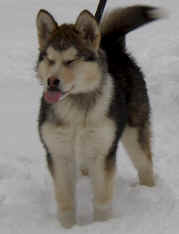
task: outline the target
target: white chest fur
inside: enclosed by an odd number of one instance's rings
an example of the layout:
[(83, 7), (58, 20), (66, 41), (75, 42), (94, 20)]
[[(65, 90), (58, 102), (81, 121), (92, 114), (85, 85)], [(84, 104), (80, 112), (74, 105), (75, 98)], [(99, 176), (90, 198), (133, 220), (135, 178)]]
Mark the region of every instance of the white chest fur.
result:
[(90, 165), (90, 160), (99, 157), (104, 158), (107, 154), (110, 148), (115, 136), (115, 125), (113, 121), (107, 117), (107, 114), (112, 97), (113, 87), (111, 79), (108, 79), (105, 86), (104, 85), (102, 94), (97, 101), (95, 106), (87, 114), (69, 103), (67, 99), (59, 103), (56, 107), (56, 115), (65, 120), (65, 124), (59, 125), (55, 123), (49, 121), (44, 123), (41, 130), (42, 136), (47, 146), (49, 151), (54, 159), (58, 159), (60, 158), (66, 160), (74, 161), (80, 164), (80, 168), (87, 167)]

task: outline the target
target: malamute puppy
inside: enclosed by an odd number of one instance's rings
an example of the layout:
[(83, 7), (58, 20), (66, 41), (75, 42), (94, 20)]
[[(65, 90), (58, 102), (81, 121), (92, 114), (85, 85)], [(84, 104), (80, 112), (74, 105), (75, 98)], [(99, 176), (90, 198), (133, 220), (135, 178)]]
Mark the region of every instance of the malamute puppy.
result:
[(39, 129), (40, 137), (46, 151), (48, 166), (54, 181), (55, 191), (60, 220), (64, 227), (70, 227), (75, 224), (75, 199), (76, 169), (80, 167), (81, 173), (90, 175), (94, 197), (94, 212), (95, 220), (105, 220), (111, 217), (111, 205), (113, 193), (117, 144), (120, 138), (138, 172), (140, 184), (150, 186), (154, 186), (154, 180), (150, 138), (151, 134), (150, 123), (150, 108), (145, 81), (142, 72), (133, 59), (126, 51), (125, 44), (125, 35), (136, 28), (159, 18), (156, 8), (145, 6), (135, 6), (115, 10), (108, 14), (99, 26), (91, 13), (85, 10), (78, 16), (75, 24), (63, 24), (59, 26), (51, 14), (44, 10), (40, 10), (37, 17), (37, 25), (40, 53), (37, 68), (38, 77), (44, 87), (39, 116)]

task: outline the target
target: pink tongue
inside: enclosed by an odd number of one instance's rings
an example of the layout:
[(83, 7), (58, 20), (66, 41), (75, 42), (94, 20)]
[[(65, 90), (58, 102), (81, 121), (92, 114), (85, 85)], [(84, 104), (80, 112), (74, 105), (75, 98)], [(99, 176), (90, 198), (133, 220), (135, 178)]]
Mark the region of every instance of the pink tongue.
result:
[(44, 93), (44, 97), (47, 102), (51, 104), (54, 103), (55, 103), (60, 99), (61, 95), (62, 95), (60, 91), (47, 91)]

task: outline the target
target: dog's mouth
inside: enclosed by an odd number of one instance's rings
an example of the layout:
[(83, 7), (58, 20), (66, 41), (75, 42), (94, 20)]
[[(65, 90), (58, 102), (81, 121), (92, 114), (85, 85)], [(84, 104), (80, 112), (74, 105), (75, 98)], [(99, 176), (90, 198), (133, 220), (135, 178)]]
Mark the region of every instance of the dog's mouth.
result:
[(62, 100), (70, 94), (73, 87), (68, 91), (65, 91), (65, 92), (61, 90), (57, 89), (48, 89), (48, 90), (44, 92), (44, 98), (47, 103), (52, 104), (56, 103), (57, 102)]

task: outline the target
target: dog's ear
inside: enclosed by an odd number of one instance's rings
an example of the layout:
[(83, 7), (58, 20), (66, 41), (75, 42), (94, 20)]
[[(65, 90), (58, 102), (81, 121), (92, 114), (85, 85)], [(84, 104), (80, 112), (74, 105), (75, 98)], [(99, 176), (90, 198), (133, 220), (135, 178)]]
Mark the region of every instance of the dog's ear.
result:
[(81, 34), (83, 38), (89, 46), (91, 46), (96, 50), (98, 49), (100, 45), (101, 35), (99, 27), (97, 22), (93, 15), (88, 11), (87, 10), (83, 10), (78, 17), (75, 25), (77, 29)]
[(37, 16), (36, 23), (38, 35), (40, 50), (45, 48), (51, 36), (51, 34), (57, 27), (58, 26), (52, 15), (45, 10), (40, 10)]

